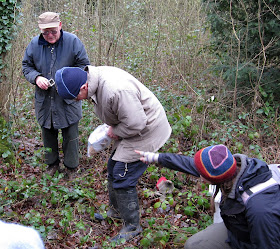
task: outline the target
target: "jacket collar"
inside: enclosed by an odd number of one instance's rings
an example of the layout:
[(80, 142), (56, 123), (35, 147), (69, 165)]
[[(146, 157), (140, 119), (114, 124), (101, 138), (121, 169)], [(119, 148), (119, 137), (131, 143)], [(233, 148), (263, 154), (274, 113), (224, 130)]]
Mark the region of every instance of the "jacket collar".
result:
[(96, 94), (99, 83), (99, 71), (97, 67), (91, 66), (86, 66), (84, 70), (87, 71), (88, 75), (87, 79), (88, 85), (88, 98), (92, 98), (92, 99), (95, 104), (99, 104), (97, 102)]
[(228, 196), (228, 198), (233, 198), (231, 199), (240, 198), (236, 196), (237, 191), (238, 192), (242, 192), (259, 183), (267, 181), (268, 179), (272, 177), (272, 174), (268, 167), (266, 163), (261, 160), (254, 158), (250, 158), (245, 155), (241, 154), (235, 154), (234, 156), (237, 162), (237, 166), (241, 168), (233, 184), (232, 190)]
[[(38, 45), (46, 45), (44, 46), (50, 45), (50, 44), (50, 43), (45, 40), (42, 34), (40, 34), (39, 37), (38, 41)], [(60, 32), (61, 34), (59, 40), (55, 43), (60, 43), (58, 42), (63, 41), (63, 31), (61, 28)], [(55, 44), (51, 44), (52, 45), (53, 45)]]
[(247, 163), (248, 157), (246, 155), (242, 154), (234, 154), (234, 158), (235, 158), (237, 163), (237, 167), (241, 168), (240, 169), (239, 172), (236, 177), (232, 187), (231, 191), (228, 196), (228, 198), (235, 199), (235, 192), (236, 186), (240, 178), (243, 174), (248, 164)]

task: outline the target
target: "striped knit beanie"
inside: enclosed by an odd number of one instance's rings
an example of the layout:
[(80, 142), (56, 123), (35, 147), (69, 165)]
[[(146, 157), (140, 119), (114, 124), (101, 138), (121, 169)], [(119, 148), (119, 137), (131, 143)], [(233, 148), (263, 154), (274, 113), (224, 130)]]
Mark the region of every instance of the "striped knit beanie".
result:
[(195, 165), (201, 176), (213, 184), (217, 184), (228, 181), (234, 177), (236, 172), (236, 160), (226, 146), (222, 145), (214, 145), (216, 146), (211, 146), (204, 148), (200, 150), (195, 154), (194, 159)]

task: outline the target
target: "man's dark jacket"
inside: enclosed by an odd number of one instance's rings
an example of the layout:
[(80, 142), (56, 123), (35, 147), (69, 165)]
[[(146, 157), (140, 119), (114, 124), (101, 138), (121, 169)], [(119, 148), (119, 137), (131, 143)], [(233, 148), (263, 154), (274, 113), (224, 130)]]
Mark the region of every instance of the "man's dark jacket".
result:
[(87, 65), (89, 65), (89, 60), (83, 44), (76, 35), (66, 32), (61, 30), (61, 36), (58, 42), (54, 44), (50, 44), (44, 39), (42, 35), (34, 37), (27, 47), (23, 58), (22, 65), (23, 74), (28, 81), (36, 86), (35, 93), (35, 110), (38, 123), (43, 127), (50, 129), (52, 123), (54, 128), (57, 129), (65, 128), (79, 121), (82, 116), (82, 112), (81, 101), (69, 100), (63, 100), (57, 93), (55, 86), (47, 88), (49, 90), (43, 90), (38, 87), (35, 82), (37, 76), (42, 76), (48, 79), (54, 79), (57, 70), (63, 67), (78, 67), (83, 68)]
[[(275, 249), (280, 248), (280, 192), (279, 185), (272, 186), (249, 199), (245, 206), (241, 197), (242, 193), (257, 184), (265, 182), (271, 178), (272, 174), (266, 163), (258, 159), (250, 158), (241, 154), (235, 154), (234, 156), (240, 169), (233, 186), (232, 190), (227, 198), (222, 199), (220, 206), (222, 218), (228, 230), (228, 242), (232, 248), (245, 249)], [(168, 153), (163, 153), (159, 155), (159, 164), (165, 167), (199, 177), (199, 173), (196, 169), (193, 158), (186, 156), (179, 155)]]

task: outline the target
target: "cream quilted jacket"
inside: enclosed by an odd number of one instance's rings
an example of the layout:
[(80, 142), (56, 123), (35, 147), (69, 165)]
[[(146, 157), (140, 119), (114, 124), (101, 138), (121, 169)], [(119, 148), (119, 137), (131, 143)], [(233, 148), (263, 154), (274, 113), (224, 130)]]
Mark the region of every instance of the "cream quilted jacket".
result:
[(171, 133), (171, 128), (169, 124), (163, 107), (159, 101), (152, 92), (134, 77), (121, 69), (115, 67), (105, 66), (96, 67), (92, 66), (88, 66), (84, 69), (88, 72), (88, 97), (92, 99), (94, 104), (95, 114), (105, 123), (113, 127), (113, 133), (121, 138), (115, 142), (113, 149), (116, 149), (113, 160), (129, 163), (139, 160), (139, 155), (133, 151), (138, 150), (155, 152), (167, 141)]

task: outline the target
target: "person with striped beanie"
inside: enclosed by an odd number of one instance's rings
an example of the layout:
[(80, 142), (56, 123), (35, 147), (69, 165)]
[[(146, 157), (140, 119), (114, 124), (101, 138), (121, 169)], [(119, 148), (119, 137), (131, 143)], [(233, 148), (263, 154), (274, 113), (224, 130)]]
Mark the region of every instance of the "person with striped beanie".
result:
[[(220, 144), (203, 148), (196, 152), (193, 157), (170, 153), (155, 153), (140, 151), (134, 151), (140, 155), (140, 160), (146, 163), (154, 163), (167, 168), (195, 176), (200, 178), (205, 182), (216, 185), (216, 195), (220, 189), (222, 194), (220, 206), (222, 222), (212, 224), (205, 229), (191, 236), (185, 243), (184, 249), (228, 249), (232, 248), (236, 249), (261, 248), (280, 248), (280, 193), (279, 189), (280, 179), (280, 164), (268, 165), (262, 160), (255, 158), (251, 158), (243, 154), (232, 154), (225, 145)], [(213, 202), (215, 195), (210, 199)]]
[(227, 181), (231, 179), (235, 176), (237, 170), (236, 163), (235, 159), (226, 146), (222, 145), (215, 145), (217, 146), (212, 146), (204, 148), (198, 151), (195, 155), (194, 160), (195, 166), (199, 173), (201, 177), (202, 177), (206, 180), (212, 184), (218, 184)]

